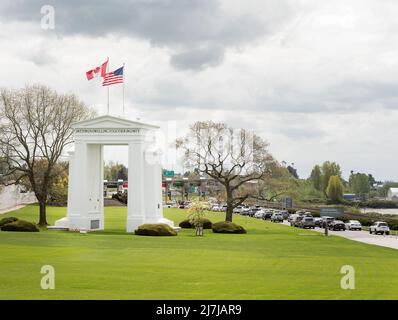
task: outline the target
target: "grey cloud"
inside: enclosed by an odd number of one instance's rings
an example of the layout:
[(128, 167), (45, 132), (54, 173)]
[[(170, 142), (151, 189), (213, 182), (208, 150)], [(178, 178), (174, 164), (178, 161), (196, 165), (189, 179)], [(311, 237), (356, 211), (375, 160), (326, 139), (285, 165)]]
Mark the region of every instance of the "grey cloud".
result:
[[(148, 40), (155, 46), (165, 46), (171, 49), (171, 63), (175, 68), (198, 70), (211, 66), (216, 66), (222, 62), (225, 48), (244, 45), (265, 35), (269, 34), (282, 23), (292, 17), (294, 11), (287, 4), (289, 0), (275, 0), (267, 1), (264, 11), (264, 15), (257, 16), (245, 14), (226, 14), (217, 0), (140, 0), (132, 1), (120, 0), (106, 1), (72, 0), (70, 1), (47, 1), (46, 4), (54, 6), (55, 10), (55, 33), (62, 35), (73, 35), (77, 34), (96, 37), (111, 34), (136, 37)], [(43, 1), (14, 0), (3, 2), (0, 6), (0, 16), (2, 20), (9, 20), (39, 22), (41, 17), (40, 12)]]
[(211, 66), (215, 66), (219, 65), (222, 61), (224, 56), (225, 51), (223, 47), (219, 46), (209, 46), (202, 48), (189, 49), (177, 54), (173, 55), (171, 58), (171, 63), (175, 68), (179, 69), (183, 69), (200, 70), (207, 67)]

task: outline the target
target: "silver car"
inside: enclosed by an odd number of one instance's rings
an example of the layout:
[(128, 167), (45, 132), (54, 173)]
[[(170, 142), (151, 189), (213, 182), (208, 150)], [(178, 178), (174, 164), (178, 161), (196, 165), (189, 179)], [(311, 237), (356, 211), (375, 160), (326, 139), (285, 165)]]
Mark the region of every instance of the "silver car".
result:
[(314, 229), (315, 227), (315, 222), (313, 217), (309, 217), (305, 216), (300, 220), (299, 225), (299, 227), (304, 228), (310, 228)]
[(356, 230), (360, 231), (362, 230), (362, 226), (360, 222), (357, 220), (349, 220), (346, 224), (346, 229), (349, 230)]
[(275, 213), (272, 215), (270, 220), (272, 221), (270, 222), (283, 222), (283, 217), (282, 213), (276, 212), (278, 213)]

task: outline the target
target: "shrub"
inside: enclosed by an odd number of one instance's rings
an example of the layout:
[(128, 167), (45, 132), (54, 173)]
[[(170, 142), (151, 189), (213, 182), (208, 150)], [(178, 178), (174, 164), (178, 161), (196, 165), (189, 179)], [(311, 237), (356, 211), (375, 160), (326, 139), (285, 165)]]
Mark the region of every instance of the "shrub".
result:
[(1, 228), (1, 227), (7, 224), (14, 222), (18, 220), (18, 218), (14, 217), (6, 217), (0, 220), (0, 230)]
[(221, 222), (217, 222), (212, 225), (212, 229), (214, 233), (227, 233), (242, 234), (246, 233), (246, 231), (243, 227), (236, 224), (232, 222), (222, 221)]
[(398, 202), (385, 200), (379, 200), (373, 199), (375, 200), (370, 200), (366, 202), (362, 203), (361, 202), (361, 207), (378, 208), (398, 208)]
[(22, 220), (18, 220), (7, 224), (2, 227), (1, 228), (2, 231), (9, 231), (28, 232), (37, 232), (39, 231), (38, 227), (34, 224), (30, 222)]
[(163, 224), (144, 224), (140, 226), (135, 231), (136, 236), (137, 235), (152, 236), (176, 236), (177, 232), (170, 227), (169, 225)]
[[(195, 226), (191, 223), (189, 219), (185, 219), (187, 220), (183, 220), (179, 225), (179, 227), (184, 228), (195, 228)], [(212, 229), (212, 223), (209, 219), (205, 218), (202, 218), (201, 220), (203, 225), (203, 229)]]
[(179, 227), (183, 228), (187, 228), (188, 229), (193, 228), (193, 226), (190, 222), (189, 219), (185, 219), (187, 220), (182, 220), (184, 221), (180, 222)]

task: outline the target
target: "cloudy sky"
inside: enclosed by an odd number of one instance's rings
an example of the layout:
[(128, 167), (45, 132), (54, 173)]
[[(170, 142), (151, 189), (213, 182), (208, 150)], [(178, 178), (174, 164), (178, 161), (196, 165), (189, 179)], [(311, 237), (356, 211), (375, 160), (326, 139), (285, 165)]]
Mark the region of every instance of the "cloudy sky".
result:
[[(252, 129), (270, 142), (270, 150), (279, 161), (294, 162), (300, 176), (306, 177), (315, 163), (332, 160), (341, 164), (346, 177), (350, 170), (371, 173), (379, 180), (398, 180), (397, 158), (398, 112), (398, 2), (393, 0), (337, 0), (333, 1), (301, 0), (137, 0), (90, 1), (85, 0), (60, 1), (2, 0), (0, 6), (0, 86), (20, 88), (26, 84), (41, 83), (60, 91), (77, 93), (85, 103), (96, 108), (100, 114), (106, 113), (106, 89), (102, 88), (99, 81), (87, 81), (84, 72), (109, 58), (112, 70), (125, 63), (125, 94), (126, 114), (128, 118), (160, 123), (176, 121), (178, 130), (199, 119), (228, 122), (232, 127)], [(122, 89), (121, 85), (110, 87), (111, 115), (122, 114)], [(54, 29), (42, 29), (42, 9), (43, 5), (53, 6), (55, 15)], [(112, 151), (113, 159), (123, 161), (125, 156)]]

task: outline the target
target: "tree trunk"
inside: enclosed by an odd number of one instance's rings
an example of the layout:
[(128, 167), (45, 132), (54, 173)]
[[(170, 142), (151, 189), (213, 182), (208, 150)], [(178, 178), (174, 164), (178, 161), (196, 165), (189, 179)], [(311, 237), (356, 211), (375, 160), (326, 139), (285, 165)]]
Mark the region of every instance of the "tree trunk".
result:
[(39, 214), (39, 225), (42, 226), (47, 226), (48, 224), (46, 218), (46, 201), (39, 201), (39, 209), (40, 207)]
[(226, 217), (225, 221), (230, 222), (232, 222), (233, 213), (233, 209), (232, 206), (227, 206)]
[(227, 184), (226, 189), (227, 201), (227, 205), (226, 216), (225, 221), (230, 222), (232, 222), (233, 214), (233, 209), (232, 202), (233, 198), (232, 197), (232, 193), (229, 189), (229, 187)]

